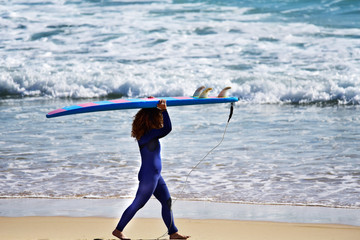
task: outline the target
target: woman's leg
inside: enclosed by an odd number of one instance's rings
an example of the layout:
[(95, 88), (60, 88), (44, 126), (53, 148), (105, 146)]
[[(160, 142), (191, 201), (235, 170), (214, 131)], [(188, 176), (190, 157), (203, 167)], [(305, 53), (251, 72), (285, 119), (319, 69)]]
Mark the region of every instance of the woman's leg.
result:
[(138, 210), (142, 208), (150, 198), (152, 195), (157, 185), (157, 181), (148, 179), (145, 179), (139, 182), (139, 186), (134, 200), (130, 206), (125, 210), (116, 228), (118, 230), (122, 232), (125, 227), (128, 223), (134, 216)]
[(161, 175), (158, 181), (157, 186), (154, 192), (154, 196), (159, 200), (162, 205), (162, 217), (164, 222), (168, 229), (168, 234), (170, 235), (177, 232), (178, 230), (175, 225), (171, 208), (172, 201), (168, 189), (164, 180)]

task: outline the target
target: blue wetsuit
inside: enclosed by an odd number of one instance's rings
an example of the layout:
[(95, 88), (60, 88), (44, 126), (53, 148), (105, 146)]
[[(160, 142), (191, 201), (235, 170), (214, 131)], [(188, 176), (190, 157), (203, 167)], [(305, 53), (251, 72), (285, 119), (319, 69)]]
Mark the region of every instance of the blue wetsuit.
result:
[(162, 206), (162, 217), (168, 229), (168, 235), (172, 234), (178, 231), (174, 223), (171, 208), (171, 197), (165, 182), (160, 173), (162, 166), (160, 153), (161, 149), (159, 139), (167, 135), (172, 129), (170, 118), (166, 110), (162, 112), (163, 118), (163, 127), (160, 129), (153, 129), (144, 134), (138, 142), (142, 161), (140, 170), (138, 176), (139, 184), (135, 199), (129, 207), (124, 212), (116, 228), (120, 231), (122, 231), (138, 210), (142, 208), (150, 198), (153, 195), (159, 200)]

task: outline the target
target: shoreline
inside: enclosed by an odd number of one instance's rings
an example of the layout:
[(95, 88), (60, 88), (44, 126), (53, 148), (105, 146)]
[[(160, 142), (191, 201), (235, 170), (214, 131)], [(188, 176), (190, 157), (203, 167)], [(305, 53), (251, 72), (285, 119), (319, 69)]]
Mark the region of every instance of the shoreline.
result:
[[(359, 239), (360, 233), (360, 227), (335, 224), (315, 224), (293, 223), (283, 223), (259, 221), (222, 220), (206, 219), (176, 219), (176, 224), (180, 232), (191, 236), (190, 240), (216, 240), (223, 239), (236, 240), (240, 239), (259, 240), (267, 239), (270, 240), (301, 240), (305, 239), (312, 240), (355, 240)], [(35, 240), (43, 239), (52, 240), (70, 240), (74, 239), (91, 240), (101, 240), (116, 239), (111, 234), (118, 220), (114, 218), (90, 217), (0, 217), (0, 239)], [(134, 218), (129, 224), (123, 232), (132, 239), (157, 239), (167, 231), (161, 219), (157, 218)], [(167, 235), (159, 239), (168, 239)]]
[[(174, 217), (177, 219), (210, 219), (227, 220), (250, 221), (260, 221), (286, 223), (327, 224), (337, 224), (353, 226), (360, 226), (360, 209), (334, 208), (306, 206), (270, 205), (243, 204), (235, 203), (225, 203), (201, 201), (191, 201), (177, 200), (173, 206)], [(56, 199), (11, 198), (7, 199), (0, 199), (0, 217), (94, 217), (119, 218), (123, 212), (133, 199)], [(148, 203), (137, 213), (135, 217), (140, 218), (161, 218), (161, 209), (160, 205), (156, 199), (150, 199)]]

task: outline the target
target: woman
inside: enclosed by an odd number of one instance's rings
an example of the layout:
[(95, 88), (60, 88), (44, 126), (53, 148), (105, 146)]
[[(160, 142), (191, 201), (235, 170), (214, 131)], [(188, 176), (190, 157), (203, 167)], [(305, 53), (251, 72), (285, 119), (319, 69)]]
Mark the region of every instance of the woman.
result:
[(137, 139), (140, 150), (142, 162), (138, 176), (139, 184), (135, 199), (129, 207), (124, 212), (116, 228), (113, 232), (113, 235), (123, 240), (127, 239), (123, 233), (125, 227), (139, 209), (143, 207), (153, 194), (161, 203), (162, 207), (162, 217), (164, 222), (168, 229), (168, 234), (170, 235), (170, 239), (186, 239), (190, 237), (179, 234), (174, 222), (171, 207), (171, 198), (165, 182), (160, 173), (162, 168), (160, 151), (161, 149), (159, 139), (166, 136), (172, 129), (171, 122), (168, 114), (165, 100), (160, 100), (156, 108), (146, 109), (141, 109), (135, 116), (132, 126), (132, 132), (131, 136)]

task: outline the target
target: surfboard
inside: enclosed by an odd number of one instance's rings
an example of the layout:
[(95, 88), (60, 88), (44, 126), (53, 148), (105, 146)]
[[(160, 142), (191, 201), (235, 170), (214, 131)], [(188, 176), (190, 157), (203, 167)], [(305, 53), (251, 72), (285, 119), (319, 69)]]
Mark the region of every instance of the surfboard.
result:
[(160, 99), (165, 99), (168, 107), (175, 106), (191, 105), (206, 104), (227, 103), (236, 102), (239, 100), (237, 97), (227, 97), (226, 94), (230, 87), (224, 88), (218, 96), (207, 96), (212, 89), (213, 88), (206, 88), (203, 86), (196, 90), (192, 97), (154, 97), (142, 98), (122, 99), (118, 99), (102, 101), (96, 101), (88, 103), (83, 103), (75, 105), (65, 107), (49, 112), (46, 116), (47, 118), (51, 118), (68, 115), (75, 114), (94, 112), (103, 111), (120, 110), (125, 109), (148, 108), (156, 108), (158, 103)]

